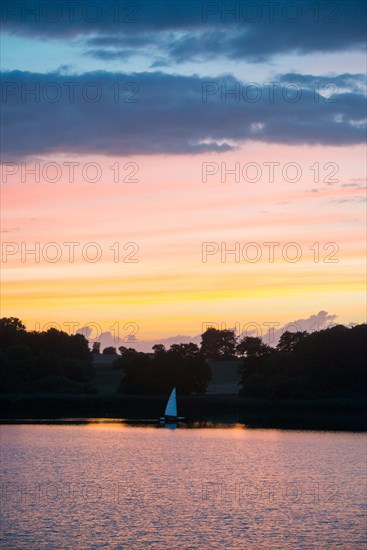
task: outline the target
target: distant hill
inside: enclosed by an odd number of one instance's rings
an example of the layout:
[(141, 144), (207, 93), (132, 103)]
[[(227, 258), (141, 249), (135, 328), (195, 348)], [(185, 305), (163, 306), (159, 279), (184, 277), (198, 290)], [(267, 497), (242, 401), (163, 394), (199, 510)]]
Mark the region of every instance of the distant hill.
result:
[[(111, 332), (103, 332), (98, 340), (101, 344), (101, 352), (104, 348), (112, 346), (117, 349), (121, 346), (130, 347), (139, 352), (149, 353), (152, 352), (152, 347), (157, 344), (162, 344), (168, 349), (172, 344), (189, 343), (191, 342), (200, 345), (201, 339), (201, 335), (191, 336), (181, 335), (155, 340), (140, 340), (124, 339), (117, 337), (115, 339)], [(84, 327), (83, 329), (79, 329), (76, 333), (83, 334), (88, 334), (88, 327)], [(92, 347), (93, 340), (90, 343), (90, 347)]]

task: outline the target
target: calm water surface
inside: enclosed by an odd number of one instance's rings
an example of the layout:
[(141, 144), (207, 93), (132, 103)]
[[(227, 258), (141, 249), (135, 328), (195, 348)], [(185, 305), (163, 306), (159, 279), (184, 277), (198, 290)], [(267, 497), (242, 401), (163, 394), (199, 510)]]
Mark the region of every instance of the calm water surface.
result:
[(91, 424), (84, 425), (14, 425), (1, 427), (2, 457), (2, 547), (8, 549), (138, 549), (143, 548), (166, 549), (330, 548), (353, 549), (366, 548), (366, 439), (364, 434), (267, 430), (249, 430), (242, 427), (207, 429), (175, 429), (125, 426), (120, 424)]

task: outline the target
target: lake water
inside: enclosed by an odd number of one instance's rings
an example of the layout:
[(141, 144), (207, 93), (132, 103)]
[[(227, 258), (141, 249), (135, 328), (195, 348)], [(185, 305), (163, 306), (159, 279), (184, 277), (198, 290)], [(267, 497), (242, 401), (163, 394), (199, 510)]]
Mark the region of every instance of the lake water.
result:
[(312, 432), (246, 429), (242, 426), (227, 428), (176, 429), (128, 426), (121, 424), (90, 423), (85, 425), (10, 425), (1, 427), (2, 457), (2, 546), (7, 549), (143, 549), (203, 549), (330, 548), (353, 549), (366, 548), (366, 436), (357, 433)]

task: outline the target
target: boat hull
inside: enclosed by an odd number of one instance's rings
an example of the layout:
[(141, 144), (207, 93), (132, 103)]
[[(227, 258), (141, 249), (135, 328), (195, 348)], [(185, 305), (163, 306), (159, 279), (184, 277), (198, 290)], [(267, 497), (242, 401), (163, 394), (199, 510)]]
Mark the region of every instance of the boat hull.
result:
[(159, 420), (160, 423), (175, 423), (180, 422), (186, 420), (186, 418), (184, 417), (179, 417), (163, 416), (165, 417), (160, 417)]

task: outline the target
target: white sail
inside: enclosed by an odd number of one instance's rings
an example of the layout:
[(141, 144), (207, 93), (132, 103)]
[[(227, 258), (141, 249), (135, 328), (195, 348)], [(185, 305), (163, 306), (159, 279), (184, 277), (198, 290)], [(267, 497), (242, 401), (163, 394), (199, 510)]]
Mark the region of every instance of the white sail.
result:
[(165, 416), (177, 417), (177, 411), (176, 392), (176, 388), (173, 388), (173, 389), (169, 398), (167, 404), (165, 411)]

